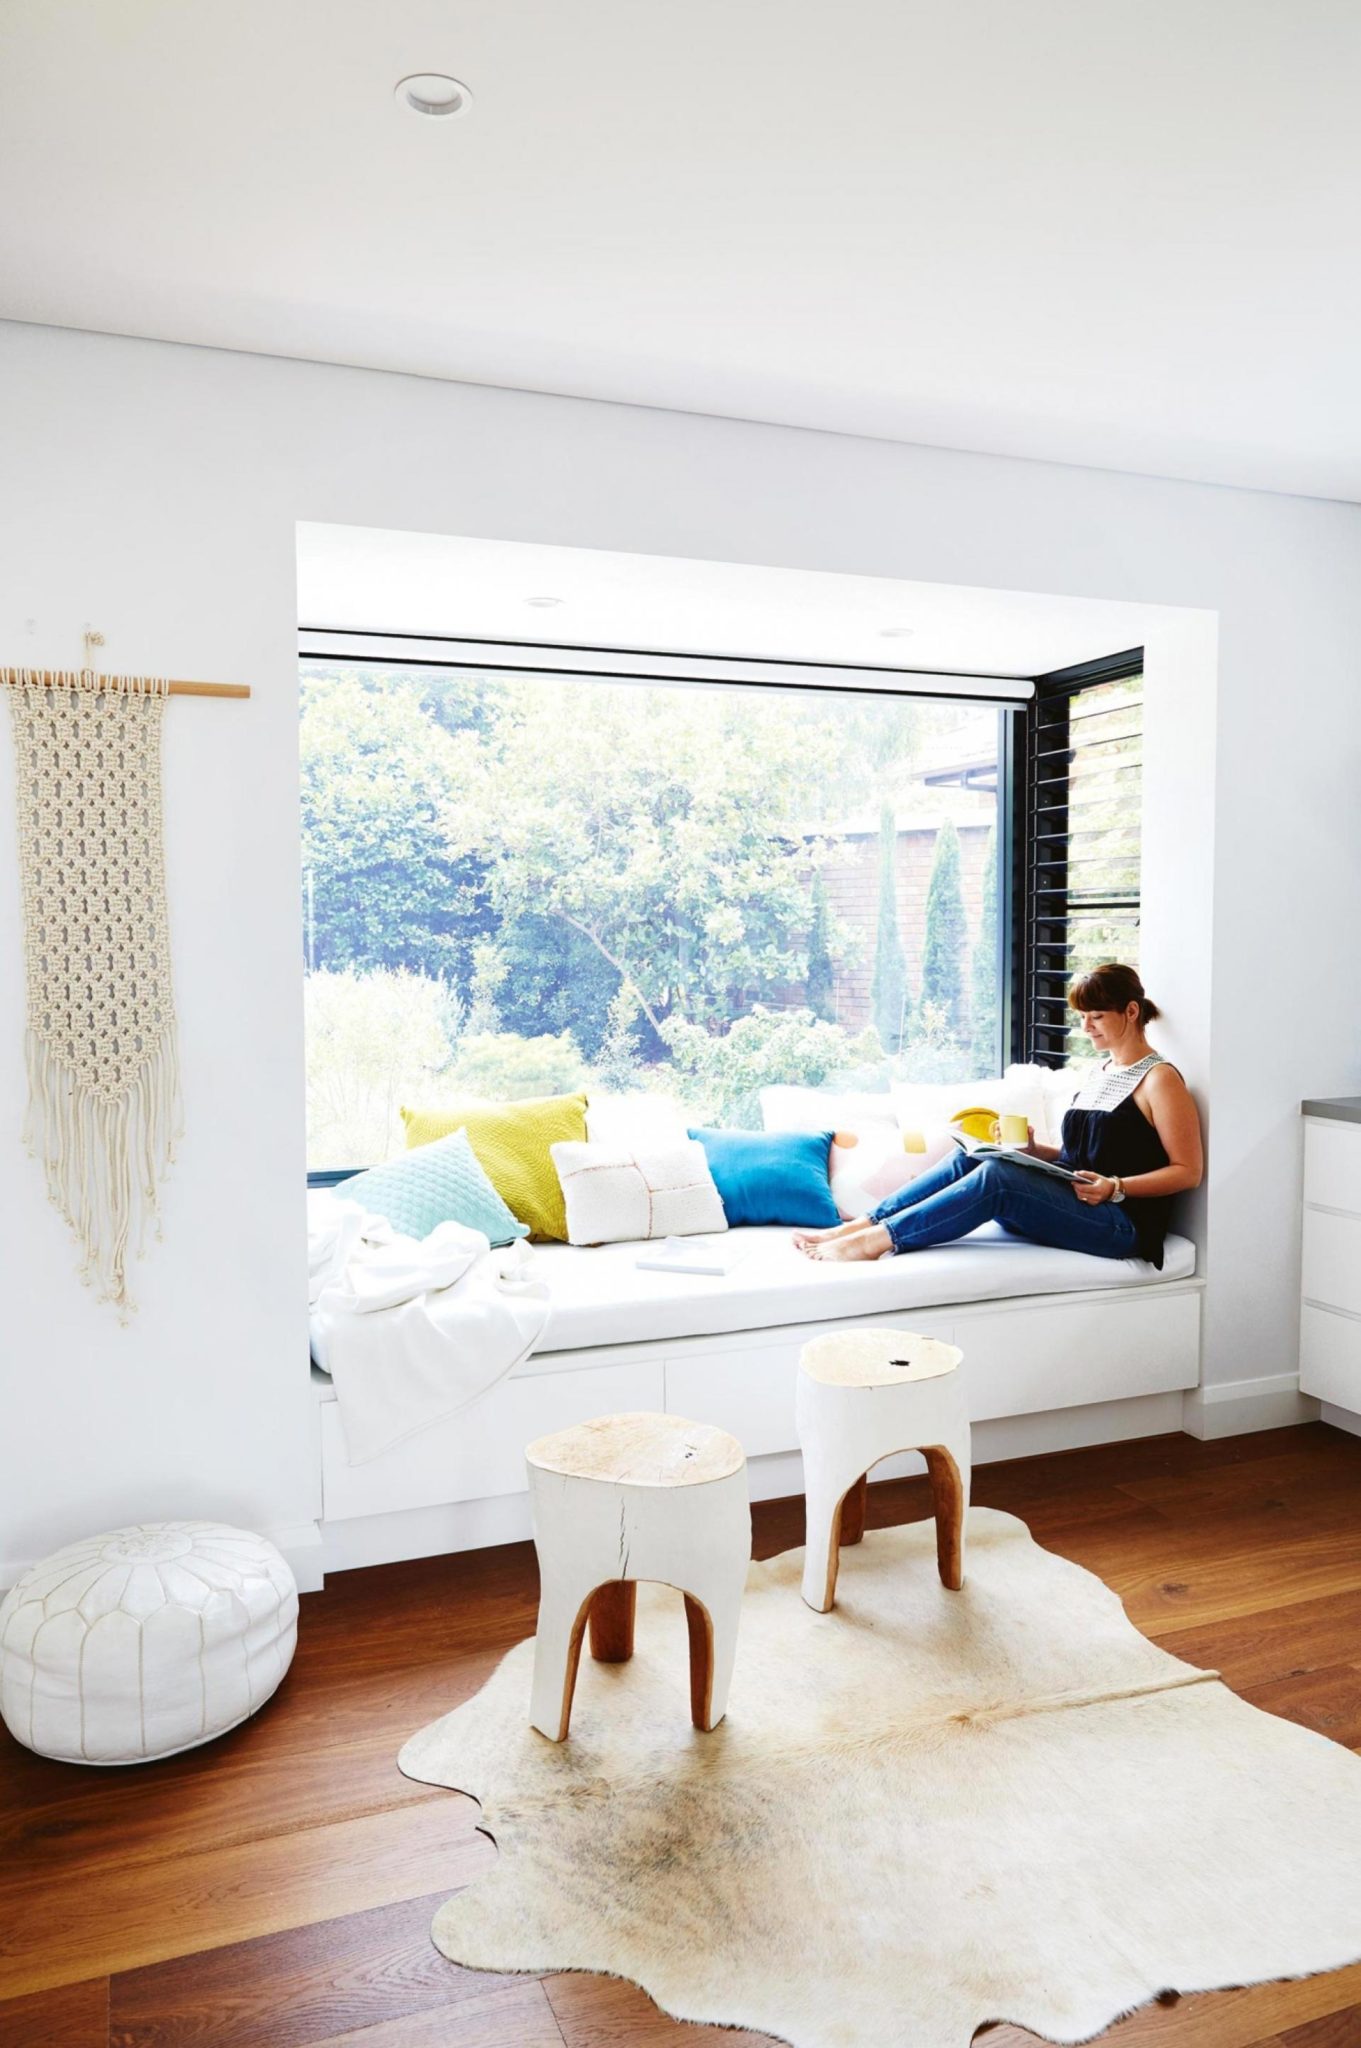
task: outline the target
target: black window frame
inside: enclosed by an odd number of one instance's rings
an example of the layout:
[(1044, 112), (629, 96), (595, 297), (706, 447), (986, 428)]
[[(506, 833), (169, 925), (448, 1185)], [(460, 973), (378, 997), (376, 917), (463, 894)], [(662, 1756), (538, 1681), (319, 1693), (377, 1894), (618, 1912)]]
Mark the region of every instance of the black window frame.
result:
[(1072, 705), (1087, 690), (1142, 674), (1146, 662), (1143, 646), (1034, 677), (1034, 695), (1011, 721), (1011, 754), (1008, 777), (1012, 855), (1009, 898), (1002, 921), (1008, 933), (1010, 971), (1002, 978), (1009, 997), (1004, 1036), (1013, 1062), (1059, 1067), (1067, 1064), (1069, 1025), (1066, 997), (1069, 949), (1067, 791), (1055, 791), (1055, 766), (1069, 748)]

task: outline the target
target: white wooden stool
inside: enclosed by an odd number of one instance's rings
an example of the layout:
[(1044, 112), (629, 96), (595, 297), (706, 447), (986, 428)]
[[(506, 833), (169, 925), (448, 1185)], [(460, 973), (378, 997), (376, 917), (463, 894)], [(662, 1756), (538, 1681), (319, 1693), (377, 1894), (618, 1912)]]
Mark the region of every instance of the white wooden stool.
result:
[(751, 1528), (745, 1453), (735, 1438), (717, 1428), (664, 1414), (633, 1413), (596, 1419), (534, 1441), (526, 1453), (541, 1588), (531, 1703), (531, 1725), (555, 1742), (567, 1737), (584, 1629), (589, 1618), (592, 1657), (618, 1663), (632, 1656), (637, 1580), (661, 1581), (682, 1591), (689, 1634), (691, 1713), (695, 1727), (708, 1732), (725, 1714), (735, 1656), (740, 1608), (751, 1554)]
[(964, 1525), (971, 1480), (970, 1429), (959, 1368), (963, 1354), (953, 1345), (903, 1331), (862, 1328), (815, 1338), (802, 1349), (796, 1397), (797, 1426), (804, 1465), (806, 1504), (806, 1552), (802, 1591), (805, 1602), (819, 1613), (833, 1608), (841, 1546), (859, 1543), (864, 1533), (867, 1473), (878, 1460), (902, 1451), (920, 1450), (926, 1460), (933, 1490), (940, 1578), (947, 1588), (958, 1591), (963, 1585)]

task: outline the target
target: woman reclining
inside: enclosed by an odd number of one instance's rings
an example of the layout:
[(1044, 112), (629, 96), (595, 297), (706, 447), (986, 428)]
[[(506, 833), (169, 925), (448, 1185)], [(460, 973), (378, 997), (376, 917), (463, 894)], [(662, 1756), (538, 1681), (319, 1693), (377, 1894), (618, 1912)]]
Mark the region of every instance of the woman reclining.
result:
[(798, 1232), (794, 1240), (809, 1257), (821, 1260), (865, 1260), (951, 1242), (991, 1221), (1032, 1242), (1114, 1258), (1141, 1256), (1161, 1269), (1172, 1196), (1198, 1185), (1204, 1170), (1199, 1114), (1181, 1075), (1148, 1042), (1145, 1026), (1159, 1015), (1133, 968), (1111, 963), (1077, 979), (1067, 997), (1101, 1059), (1064, 1115), (1060, 1147), (1038, 1143), (1031, 1129), (1026, 1151), (1071, 1169), (1077, 1177), (1070, 1183), (994, 1154), (977, 1157), (960, 1150), (896, 1192), (868, 1214), (829, 1230)]

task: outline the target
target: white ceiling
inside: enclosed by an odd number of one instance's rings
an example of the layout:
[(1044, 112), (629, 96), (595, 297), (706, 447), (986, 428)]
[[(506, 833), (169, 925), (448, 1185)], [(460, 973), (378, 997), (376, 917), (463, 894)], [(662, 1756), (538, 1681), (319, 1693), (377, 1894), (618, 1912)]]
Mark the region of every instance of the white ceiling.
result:
[[(6, 0), (0, 11), (0, 314), (33, 320), (912, 440), (1361, 498), (1361, 417), (1354, 360), (1361, 323), (1361, 5), (1351, 0), (656, 0)], [(421, 121), (394, 106), (396, 79), (424, 68), (453, 71), (476, 95), (468, 116)]]
[[(485, 639), (843, 663), (1026, 677), (1143, 644), (1156, 623), (1173, 616), (1164, 608), (878, 578), (319, 524), (298, 525), (299, 619), (305, 628)], [(529, 602), (554, 597), (552, 607)]]

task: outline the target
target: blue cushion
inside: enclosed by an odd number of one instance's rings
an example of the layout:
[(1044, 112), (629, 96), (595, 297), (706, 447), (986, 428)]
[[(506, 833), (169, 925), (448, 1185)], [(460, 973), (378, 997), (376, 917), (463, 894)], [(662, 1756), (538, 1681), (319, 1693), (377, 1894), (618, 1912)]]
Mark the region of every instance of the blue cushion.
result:
[(795, 1227), (836, 1226), (841, 1220), (829, 1184), (830, 1131), (781, 1133), (691, 1128), (688, 1135), (702, 1144), (730, 1226), (783, 1224)]
[(518, 1221), (497, 1192), (477, 1158), (465, 1130), (460, 1129), (445, 1138), (414, 1148), (385, 1164), (362, 1172), (336, 1185), (334, 1192), (340, 1199), (359, 1201), (367, 1210), (385, 1218), (397, 1232), (422, 1240), (441, 1223), (452, 1221), (482, 1232), (495, 1247), (529, 1235), (527, 1225)]

